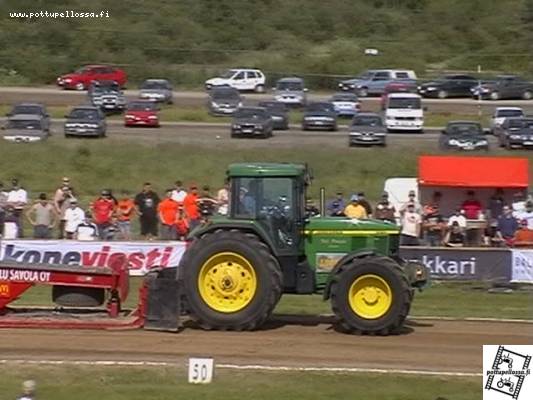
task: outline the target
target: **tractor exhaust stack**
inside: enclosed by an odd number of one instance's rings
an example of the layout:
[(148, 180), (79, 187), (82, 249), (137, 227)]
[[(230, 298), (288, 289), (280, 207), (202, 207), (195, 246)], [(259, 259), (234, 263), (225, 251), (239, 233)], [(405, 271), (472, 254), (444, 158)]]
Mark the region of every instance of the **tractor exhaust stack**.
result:
[(325, 188), (321, 186), (320, 191), (320, 195), (319, 206), (320, 216), (325, 218), (326, 214), (325, 193)]

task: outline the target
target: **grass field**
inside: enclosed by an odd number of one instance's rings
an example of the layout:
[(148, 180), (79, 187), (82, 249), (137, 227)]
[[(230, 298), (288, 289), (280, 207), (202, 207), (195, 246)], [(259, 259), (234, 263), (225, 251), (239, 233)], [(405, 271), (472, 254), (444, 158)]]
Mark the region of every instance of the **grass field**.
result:
[[(411, 309), (410, 316), (429, 316), (463, 318), (467, 317), (484, 318), (533, 319), (533, 290), (519, 289), (511, 293), (488, 293), (490, 285), (485, 283), (458, 283), (434, 282), (432, 286), (422, 292), (417, 292)], [(283, 295), (275, 310), (275, 314), (308, 315), (331, 314), (330, 301), (323, 301), (321, 295), (304, 296), (300, 295)], [(50, 288), (45, 286), (38, 286), (31, 289), (18, 301), (16, 305), (52, 305)], [(138, 288), (142, 280), (141, 278), (132, 278), (130, 294), (126, 306), (132, 307), (136, 306)]]
[[(161, 123), (170, 122), (198, 122), (229, 123), (232, 117), (217, 117), (209, 115), (205, 107), (191, 107), (179, 108), (175, 106), (165, 105), (161, 108), (160, 115)], [(425, 112), (425, 126), (430, 127), (440, 127), (445, 126), (447, 122), (454, 120), (469, 120), (480, 121), (484, 126), (488, 126), (489, 116), (482, 116), (481, 118), (476, 115), (451, 113), (441, 113)], [(48, 111), (52, 118), (63, 118), (69, 111), (73, 107), (59, 106), (48, 106)], [(289, 119), (292, 124), (301, 124), (303, 114), (301, 110), (291, 110), (289, 114)], [(0, 105), (0, 115), (4, 115), (11, 109), (11, 105)], [(118, 115), (114, 114), (107, 117), (110, 120), (123, 120), (123, 115)], [(350, 122), (350, 118), (339, 118), (338, 123), (346, 125)]]
[(0, 378), (0, 397), (7, 400), (16, 398), (23, 380), (30, 379), (37, 380), (38, 399), (69, 400), (73, 399), (82, 400), (107, 399), (118, 400), (172, 400), (177, 399), (200, 400), (244, 400), (295, 400), (352, 399), (357, 398), (379, 400), (431, 400), (438, 399), (469, 400), (481, 397), (481, 384), (479, 378), (448, 378), (390, 375), (353, 374), (318, 372), (249, 372), (217, 369), (214, 383), (207, 385), (191, 385), (186, 382), (187, 377), (185, 368), (96, 367), (48, 366), (39, 367), (31, 366), (2, 367)]

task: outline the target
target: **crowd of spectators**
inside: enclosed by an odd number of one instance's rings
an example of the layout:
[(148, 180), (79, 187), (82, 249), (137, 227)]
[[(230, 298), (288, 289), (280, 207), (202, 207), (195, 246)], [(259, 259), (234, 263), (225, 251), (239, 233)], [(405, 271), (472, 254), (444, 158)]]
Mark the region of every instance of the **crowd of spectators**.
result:
[(526, 199), (521, 191), (516, 193), (512, 203), (505, 203), (503, 189), (496, 189), (485, 206), (477, 199), (474, 190), (468, 190), (464, 199), (450, 215), (443, 215), (441, 205), (443, 197), (441, 192), (434, 192), (430, 201), (423, 205), (419, 202), (415, 191), (409, 191), (407, 200), (397, 210), (389, 200), (389, 194), (384, 191), (379, 202), (373, 208), (362, 191), (352, 195), (347, 202), (341, 191), (337, 192), (335, 197), (328, 202), (326, 209), (328, 216), (345, 216), (358, 219), (372, 218), (399, 225), (401, 229), (401, 244), (407, 246), (419, 245), (456, 247), (471, 246), (533, 246), (533, 198)]
[(176, 240), (184, 238), (188, 232), (209, 216), (216, 213), (224, 215), (228, 213), (229, 189), (228, 182), (212, 197), (209, 186), (203, 186), (201, 192), (194, 183), (186, 189), (181, 181), (176, 181), (173, 187), (166, 190), (162, 199), (153, 189), (149, 182), (144, 183), (141, 191), (134, 196), (127, 190), (121, 190), (116, 198), (111, 189), (103, 189), (98, 197), (90, 202), (89, 207), (85, 209), (81, 207), (69, 178), (65, 177), (50, 199), (46, 193), (40, 193), (34, 201), (30, 199), (26, 190), (20, 186), (17, 179), (11, 180), (11, 187), (6, 190), (0, 181), (0, 232), (4, 238), (26, 238), (25, 225), (30, 224), (33, 231), (30, 237), (37, 239), (50, 239), (55, 237), (59, 239), (94, 240), (132, 240), (132, 221), (137, 218), (139, 222), (141, 238), (149, 240), (157, 238), (164, 240)]

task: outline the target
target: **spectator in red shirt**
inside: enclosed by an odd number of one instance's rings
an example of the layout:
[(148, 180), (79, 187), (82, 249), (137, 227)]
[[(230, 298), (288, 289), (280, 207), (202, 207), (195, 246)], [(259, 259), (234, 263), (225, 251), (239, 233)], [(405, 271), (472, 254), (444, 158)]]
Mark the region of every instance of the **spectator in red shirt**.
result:
[(190, 189), (183, 202), (183, 206), (190, 230), (192, 231), (200, 222), (201, 217), (200, 212), (198, 205), (198, 189), (196, 185), (191, 185)]
[(179, 204), (176, 200), (175, 202), (172, 198), (173, 189), (168, 189), (166, 192), (166, 198), (158, 204), (158, 214), (161, 225), (160, 224), (161, 239), (166, 240), (176, 240), (177, 235), (176, 228), (176, 222)]
[(111, 224), (111, 220), (114, 212), (115, 204), (111, 197), (109, 190), (103, 190), (100, 197), (91, 204), (91, 210), (93, 215), (93, 219), (98, 229), (98, 235), (101, 240), (105, 240), (106, 234), (106, 230)]
[(467, 193), (467, 199), (463, 203), (461, 207), (465, 212), (465, 217), (468, 219), (478, 219), (482, 210), (482, 206), (480, 202), (476, 199), (474, 191), (470, 190)]

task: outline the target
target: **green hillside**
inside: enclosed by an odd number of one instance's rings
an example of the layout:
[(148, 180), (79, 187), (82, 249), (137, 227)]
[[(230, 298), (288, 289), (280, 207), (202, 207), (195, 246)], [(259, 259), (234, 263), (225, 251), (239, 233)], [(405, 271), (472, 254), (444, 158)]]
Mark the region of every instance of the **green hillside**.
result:
[[(520, 72), (533, 78), (533, 0), (187, 0), (128, 0), (116, 2), (104, 1), (2, 0), (0, 8), (0, 84), (51, 83), (60, 72), (67, 72), (84, 63), (102, 62), (123, 65), (134, 82), (149, 76), (167, 76), (180, 86), (196, 86), (213, 73), (228, 66), (260, 67), (272, 77), (290, 73), (306, 75), (312, 86), (331, 87), (340, 75), (352, 75), (367, 67), (399, 67), (412, 68), (422, 75), (445, 70), (476, 70), (480, 64), (483, 71)], [(40, 11), (109, 12), (109, 18), (44, 18), (22, 19), (9, 17), (10, 12), (36, 12)], [(364, 55), (364, 48), (377, 48), (381, 53), (374, 57)]]

